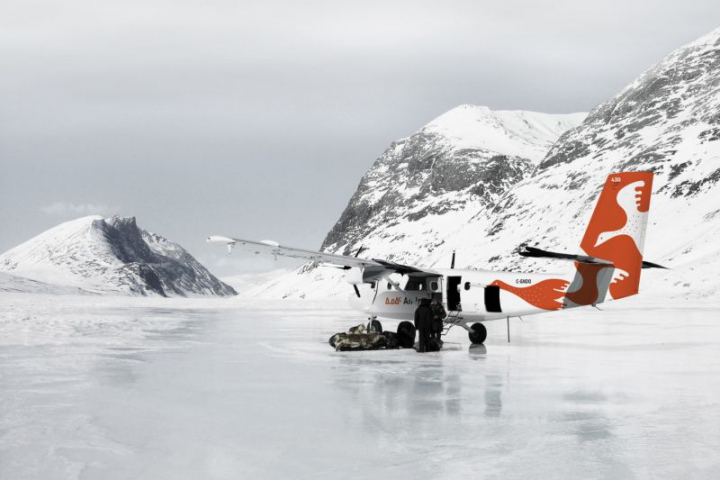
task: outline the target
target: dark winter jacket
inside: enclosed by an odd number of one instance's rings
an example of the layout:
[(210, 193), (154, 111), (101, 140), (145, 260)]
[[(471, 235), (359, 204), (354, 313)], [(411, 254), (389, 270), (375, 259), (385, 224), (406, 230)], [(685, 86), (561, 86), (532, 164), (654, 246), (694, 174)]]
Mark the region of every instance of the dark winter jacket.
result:
[(447, 316), (446, 312), (442, 304), (438, 304), (430, 307), (433, 314), (433, 331), (438, 331), (438, 332), (442, 331), (443, 327), (443, 321)]
[(444, 308), (441, 304), (437, 304), (437, 305), (431, 307), (433, 313), (433, 317), (436, 319), (442, 320), (446, 318), (447, 314)]
[(416, 309), (415, 314), (414, 321), (416, 329), (421, 330), (428, 330), (428, 331), (432, 328), (433, 318), (433, 313), (431, 307), (426, 303), (421, 303), (421, 305)]

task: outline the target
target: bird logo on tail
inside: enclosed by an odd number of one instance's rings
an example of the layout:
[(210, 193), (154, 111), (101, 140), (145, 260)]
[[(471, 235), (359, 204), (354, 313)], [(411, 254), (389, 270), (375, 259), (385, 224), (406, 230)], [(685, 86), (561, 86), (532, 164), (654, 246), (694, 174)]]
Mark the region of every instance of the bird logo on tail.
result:
[(610, 261), (615, 269), (612, 282), (609, 287), (610, 294), (614, 300), (638, 293), (643, 249), (651, 196), (653, 176), (653, 172), (622, 172), (611, 174), (607, 179), (582, 241), (581, 248), (582, 254)]

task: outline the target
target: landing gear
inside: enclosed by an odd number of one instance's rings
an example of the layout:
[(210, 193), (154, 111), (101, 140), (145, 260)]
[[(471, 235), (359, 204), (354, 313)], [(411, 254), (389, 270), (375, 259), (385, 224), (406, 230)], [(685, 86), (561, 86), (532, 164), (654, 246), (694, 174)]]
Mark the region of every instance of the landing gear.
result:
[(398, 343), (400, 347), (405, 348), (411, 348), (414, 346), (416, 331), (415, 326), (411, 322), (407, 321), (402, 321), (398, 326), (397, 333)]
[(482, 323), (474, 323), (471, 328), (468, 334), (470, 341), (474, 344), (483, 344), (487, 336), (487, 331), (485, 327)]
[(382, 327), (382, 325), (380, 321), (374, 318), (368, 323), (367, 328), (367, 332), (381, 333), (383, 332)]

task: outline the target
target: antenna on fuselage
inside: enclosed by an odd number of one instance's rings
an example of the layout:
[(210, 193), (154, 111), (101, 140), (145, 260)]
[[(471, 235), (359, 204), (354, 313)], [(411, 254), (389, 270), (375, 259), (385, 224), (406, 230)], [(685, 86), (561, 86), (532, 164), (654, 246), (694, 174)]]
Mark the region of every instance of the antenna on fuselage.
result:
[(455, 250), (453, 250), (452, 255), (451, 264), (450, 269), (454, 269), (455, 268), (455, 264), (456, 254)]

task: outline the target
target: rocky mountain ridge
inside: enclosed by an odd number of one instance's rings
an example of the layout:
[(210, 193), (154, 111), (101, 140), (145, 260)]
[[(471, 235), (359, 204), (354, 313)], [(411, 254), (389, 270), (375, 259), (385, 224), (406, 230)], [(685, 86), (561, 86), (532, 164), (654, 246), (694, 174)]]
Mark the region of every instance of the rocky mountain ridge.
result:
[[(449, 225), (460, 226), (496, 202), (510, 187), (530, 175), (545, 152), (563, 132), (578, 125), (585, 114), (554, 115), (520, 111), (492, 111), (486, 107), (462, 105), (435, 119), (411, 137), (394, 142), (376, 161), (362, 179), (357, 190), (337, 223), (326, 237), (321, 248), (328, 251), (349, 253), (358, 249), (360, 243), (373, 250), (373, 255), (383, 255), (390, 259), (404, 260), (397, 243), (411, 234), (421, 233), (426, 242), (419, 248), (432, 249), (443, 243)], [(380, 237), (384, 243), (396, 243), (391, 250), (380, 245), (367, 245), (368, 237)]]
[[(236, 295), (234, 289), (220, 281), (180, 246), (158, 235), (138, 227), (134, 217), (112, 217), (88, 216), (61, 224), (0, 255), (0, 272), (54, 286), (71, 287), (94, 293), (114, 293), (134, 295), (186, 296), (199, 295)], [(20, 284), (15, 277), (14, 285)]]

